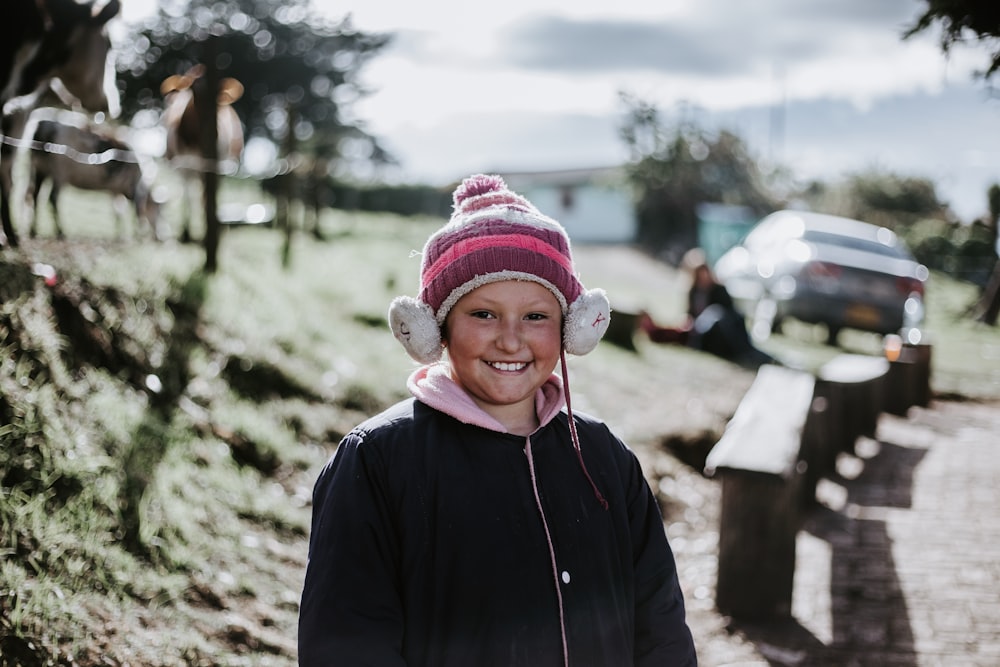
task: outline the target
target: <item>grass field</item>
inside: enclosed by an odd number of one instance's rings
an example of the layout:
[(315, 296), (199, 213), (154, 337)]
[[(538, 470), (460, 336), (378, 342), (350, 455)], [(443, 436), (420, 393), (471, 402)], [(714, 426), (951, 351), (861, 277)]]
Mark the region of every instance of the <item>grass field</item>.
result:
[[(294, 665), (297, 602), (306, 555), (311, 483), (342, 434), (369, 413), (402, 397), (412, 363), (388, 332), (384, 314), (393, 295), (415, 294), (420, 256), (413, 253), (442, 221), (325, 211), (322, 242), (304, 233), (295, 236), (288, 268), (281, 262), (282, 235), (273, 229), (235, 228), (224, 231), (216, 275), (202, 274), (203, 252), (198, 246), (117, 238), (106, 196), (68, 192), (62, 205), (67, 242), (43, 238), (0, 252), (0, 609), (0, 655), (23, 664)], [(636, 447), (655, 446), (672, 433), (718, 433), (754, 377), (751, 372), (697, 352), (637, 339), (635, 351), (604, 344), (586, 358), (570, 360), (575, 406), (600, 415)], [(975, 289), (934, 274), (928, 293), (927, 334), (934, 345), (932, 385), (938, 393), (981, 399), (1000, 399), (1000, 331), (971, 322), (961, 314), (975, 297)], [(628, 247), (576, 247), (581, 277), (588, 287), (605, 287), (618, 310), (646, 309), (664, 322), (682, 316), (685, 277)], [(826, 347), (819, 329), (793, 325), (763, 344), (772, 353), (809, 369), (842, 351), (881, 354), (880, 338), (847, 330), (840, 349)], [(254, 192), (237, 186), (223, 193), (228, 200), (254, 201)], [(41, 264), (54, 267), (52, 286), (36, 275)], [(176, 200), (169, 201), (165, 213), (176, 228)]]

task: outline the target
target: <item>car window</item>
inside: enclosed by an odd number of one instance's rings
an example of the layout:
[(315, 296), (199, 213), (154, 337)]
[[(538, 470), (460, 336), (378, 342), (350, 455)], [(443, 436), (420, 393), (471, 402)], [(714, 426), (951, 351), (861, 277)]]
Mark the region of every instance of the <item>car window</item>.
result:
[(910, 259), (909, 253), (900, 246), (884, 244), (874, 240), (814, 230), (807, 230), (803, 237), (806, 241), (864, 251), (888, 257), (899, 259)]

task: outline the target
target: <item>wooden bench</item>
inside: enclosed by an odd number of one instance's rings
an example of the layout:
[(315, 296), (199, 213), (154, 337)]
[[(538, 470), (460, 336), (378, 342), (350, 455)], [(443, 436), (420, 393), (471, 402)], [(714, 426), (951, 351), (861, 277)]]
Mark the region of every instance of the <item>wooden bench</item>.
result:
[(763, 365), (723, 434), (706, 459), (706, 475), (721, 478), (722, 488), (716, 604), (721, 613), (749, 618), (789, 617), (791, 611), (796, 536), (800, 525), (805, 472), (801, 450), (806, 423), (813, 404), (815, 378), (811, 374), (772, 365)]
[(879, 415), (883, 408), (884, 384), (890, 363), (883, 357), (842, 354), (821, 367), (816, 374), (770, 365), (762, 366), (718, 442), (706, 458), (705, 474), (722, 480), (716, 607), (724, 614), (755, 620), (790, 617), (795, 565), (795, 546), (804, 511), (814, 503), (817, 482), (835, 469), (838, 453), (853, 450), (858, 435), (874, 435)]

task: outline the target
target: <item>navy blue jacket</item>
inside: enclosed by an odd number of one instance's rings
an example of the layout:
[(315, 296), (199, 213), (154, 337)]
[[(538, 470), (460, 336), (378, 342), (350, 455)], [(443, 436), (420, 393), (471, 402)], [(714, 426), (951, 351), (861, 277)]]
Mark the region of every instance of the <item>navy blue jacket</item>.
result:
[[(304, 667), (324, 665), (437, 667), (564, 666), (560, 595), (569, 666), (650, 665), (684, 667), (697, 664), (675, 567), (658, 506), (633, 453), (600, 422), (576, 413), (576, 422), (586, 466), (609, 506), (604, 510), (584, 474), (572, 444), (565, 412), (526, 438), (466, 424), (410, 398), (362, 424), (346, 436), (316, 482), (309, 557), (301, 605), (299, 629), (299, 664)], [(526, 451), (529, 445), (534, 467), (534, 485)]]

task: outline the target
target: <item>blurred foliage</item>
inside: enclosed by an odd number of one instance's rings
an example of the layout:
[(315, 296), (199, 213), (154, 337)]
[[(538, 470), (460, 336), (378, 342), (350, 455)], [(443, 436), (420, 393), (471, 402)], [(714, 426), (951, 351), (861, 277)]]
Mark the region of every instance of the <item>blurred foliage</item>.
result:
[(905, 39), (929, 29), (937, 23), (941, 29), (940, 45), (943, 52), (947, 53), (954, 45), (968, 43), (971, 38), (987, 46), (990, 53), (990, 65), (982, 75), (988, 79), (1000, 71), (1000, 5), (994, 0), (923, 0), (926, 8), (904, 34)]
[(381, 186), (371, 186), (359, 187), (340, 182), (331, 185), (332, 205), (345, 210), (394, 213), (402, 215), (426, 215), (446, 218), (450, 216), (452, 207), (451, 187), (441, 188), (419, 185)]
[(901, 235), (917, 259), (930, 269), (944, 272), (955, 278), (975, 284), (981, 287), (987, 283), (996, 259), (989, 228), (979, 221), (968, 225), (927, 218), (903, 230)]
[(389, 185), (381, 184), (363, 185), (339, 179), (316, 178), (314, 174), (303, 171), (293, 173), (293, 180), (287, 180), (285, 175), (261, 181), (263, 191), (275, 196), (284, 195), (315, 208), (333, 207), (342, 210), (393, 213), (407, 216), (424, 215), (450, 217), (452, 205), (451, 186), (441, 187), (413, 184)]
[(1000, 184), (994, 183), (988, 190), (987, 195), (989, 211), (989, 218), (987, 222), (992, 231), (992, 235), (995, 247), (1000, 235)]
[[(989, 80), (1000, 71), (1000, 5), (994, 0), (925, 0), (926, 9), (903, 35), (904, 39), (928, 30), (935, 26), (940, 28), (940, 47), (946, 55), (953, 46), (974, 41), (988, 49), (990, 63), (986, 70), (978, 73), (984, 80)], [(978, 302), (972, 311), (977, 320), (995, 327), (1000, 316), (1000, 259), (997, 259)], [(990, 246), (995, 258), (997, 242), (997, 222), (1000, 215), (1000, 187), (993, 185), (988, 192), (991, 219), (988, 223), (992, 229), (992, 242)]]
[(887, 226), (894, 227), (910, 224), (924, 217), (936, 217), (945, 215), (945, 204), (938, 199), (934, 183), (926, 178), (903, 177), (890, 173), (870, 171), (849, 176), (848, 187), (852, 194), (854, 210), (850, 212), (850, 216), (865, 219), (876, 218), (884, 214), (890, 217)]
[(927, 178), (909, 177), (874, 169), (869, 169), (850, 174), (841, 181), (834, 183), (812, 182), (802, 189), (798, 197), (812, 209), (829, 213), (862, 220), (888, 227), (901, 234), (908, 227), (927, 218), (945, 221), (953, 221), (954, 217), (945, 203), (938, 198), (934, 183)]
[(687, 249), (698, 244), (698, 205), (705, 202), (744, 206), (761, 216), (778, 206), (778, 202), (768, 189), (761, 172), (743, 140), (735, 133), (728, 131), (710, 132), (693, 121), (685, 120), (665, 123), (654, 105), (623, 92), (620, 97), (626, 111), (618, 132), (632, 154), (628, 174), (637, 198), (638, 242), (648, 250), (675, 264)]
[(294, 136), (297, 150), (325, 159), (348, 159), (376, 164), (393, 163), (393, 159), (365, 129), (363, 122), (351, 113), (351, 106), (368, 92), (359, 80), (362, 68), (391, 41), (388, 35), (363, 33), (353, 28), (349, 16), (335, 23), (318, 15), (307, 0), (287, 0), (279, 4), (266, 0), (160, 0), (157, 13), (136, 27), (117, 63), (125, 117), (130, 118), (142, 110), (160, 110), (164, 104), (159, 85), (170, 75), (183, 73), (200, 61), (206, 40), (215, 39), (216, 64), (220, 77), (234, 77), (245, 86), (245, 95), (233, 105), (251, 137), (266, 137), (276, 145), (287, 145), (289, 106), (294, 107)]

